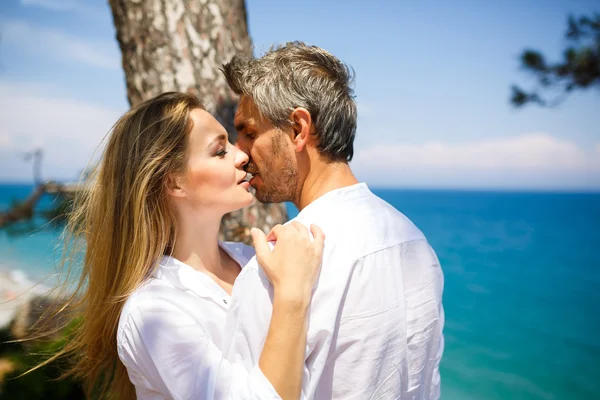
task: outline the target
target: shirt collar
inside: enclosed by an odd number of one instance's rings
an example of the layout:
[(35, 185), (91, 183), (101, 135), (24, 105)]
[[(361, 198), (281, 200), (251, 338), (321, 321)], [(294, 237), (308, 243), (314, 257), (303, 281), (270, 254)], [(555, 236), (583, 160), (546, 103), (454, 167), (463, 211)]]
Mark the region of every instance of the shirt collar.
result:
[[(170, 284), (183, 291), (189, 290), (202, 298), (212, 299), (221, 304), (224, 297), (229, 297), (226, 291), (217, 284), (210, 276), (203, 272), (195, 270), (190, 266), (168, 255), (164, 255), (152, 275), (155, 279), (168, 281)], [(246, 265), (240, 256), (219, 242), (220, 247), (232, 257), (234, 261), (238, 262), (242, 268)]]
[(338, 204), (366, 196), (372, 194), (365, 182), (361, 182), (356, 184), (332, 190), (324, 194), (312, 202), (300, 211), (297, 218), (301, 218), (311, 213), (311, 210), (315, 208), (319, 208), (329, 203), (333, 203)]

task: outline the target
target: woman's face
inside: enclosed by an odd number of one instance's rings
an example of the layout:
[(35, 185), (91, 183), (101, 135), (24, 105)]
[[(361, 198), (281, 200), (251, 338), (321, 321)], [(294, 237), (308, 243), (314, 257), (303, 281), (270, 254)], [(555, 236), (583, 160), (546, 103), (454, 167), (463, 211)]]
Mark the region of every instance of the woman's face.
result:
[(194, 109), (190, 113), (193, 126), (188, 139), (187, 162), (187, 169), (177, 182), (181, 192), (177, 197), (189, 207), (202, 211), (207, 211), (212, 213), (225, 214), (249, 205), (253, 199), (253, 195), (248, 191), (249, 183), (245, 181), (246, 173), (242, 168), (248, 161), (248, 156), (229, 143), (226, 130), (211, 114), (201, 109)]

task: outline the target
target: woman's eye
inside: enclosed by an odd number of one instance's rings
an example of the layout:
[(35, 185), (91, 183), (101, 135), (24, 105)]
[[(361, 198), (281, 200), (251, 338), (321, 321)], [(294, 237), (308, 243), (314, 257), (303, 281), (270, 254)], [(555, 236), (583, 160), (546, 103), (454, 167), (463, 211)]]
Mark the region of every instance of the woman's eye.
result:
[(255, 139), (256, 135), (256, 134), (252, 132), (253, 133), (248, 132), (250, 133), (246, 133), (246, 137), (251, 140)]
[(219, 158), (224, 158), (225, 156), (225, 155), (229, 152), (224, 149), (221, 149), (217, 151), (216, 156), (221, 157)]

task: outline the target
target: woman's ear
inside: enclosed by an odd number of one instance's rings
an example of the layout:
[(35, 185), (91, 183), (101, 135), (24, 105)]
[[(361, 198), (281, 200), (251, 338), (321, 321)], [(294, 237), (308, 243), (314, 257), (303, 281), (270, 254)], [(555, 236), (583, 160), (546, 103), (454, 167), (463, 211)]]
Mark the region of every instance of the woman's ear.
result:
[(183, 179), (181, 176), (173, 174), (169, 174), (165, 179), (164, 183), (166, 191), (169, 196), (177, 197), (181, 198), (186, 196), (186, 193), (182, 183)]
[(312, 119), (309, 111), (304, 108), (300, 107), (294, 110), (291, 115), (292, 127), (294, 135), (293, 140), (296, 152), (300, 152), (305, 149), (306, 144), (311, 138), (311, 134), (313, 130)]

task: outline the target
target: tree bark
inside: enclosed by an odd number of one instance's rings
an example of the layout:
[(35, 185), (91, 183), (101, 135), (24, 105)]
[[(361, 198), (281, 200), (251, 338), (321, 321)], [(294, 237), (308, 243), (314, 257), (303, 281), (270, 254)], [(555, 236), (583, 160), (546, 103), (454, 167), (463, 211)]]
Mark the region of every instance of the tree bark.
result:
[[(205, 107), (226, 127), (232, 144), (237, 136), (232, 122), (238, 98), (229, 88), (219, 68), (235, 54), (251, 54), (251, 42), (247, 27), (246, 10), (244, 0), (109, 0), (117, 35), (122, 54), (122, 62), (126, 80), (128, 101), (133, 105), (166, 91), (192, 92), (203, 101)], [(253, 226), (268, 231), (273, 225), (287, 220), (287, 213), (283, 204), (262, 204), (255, 202), (252, 206), (225, 216), (221, 228), (221, 239), (250, 242), (249, 230)]]
[(0, 212), (0, 228), (2, 228), (16, 222), (23, 220), (30, 220), (33, 216), (35, 207), (44, 193), (46, 188), (46, 184), (42, 184), (35, 187), (35, 188), (25, 201), (17, 204), (11, 209), (5, 212)]

